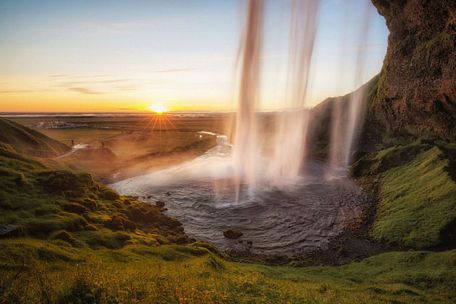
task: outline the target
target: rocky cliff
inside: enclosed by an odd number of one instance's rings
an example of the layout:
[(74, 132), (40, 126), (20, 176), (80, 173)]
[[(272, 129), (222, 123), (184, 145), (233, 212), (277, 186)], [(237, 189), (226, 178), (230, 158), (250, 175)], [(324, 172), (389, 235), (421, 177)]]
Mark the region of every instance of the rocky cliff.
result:
[(448, 140), (456, 140), (456, 1), (452, 0), (371, 0), (380, 14), (385, 18), (389, 33), (387, 52), (379, 79), (376, 92), (372, 98), (368, 118), (368, 123), (370, 128), (388, 135), (411, 135), (421, 137), (435, 137)]

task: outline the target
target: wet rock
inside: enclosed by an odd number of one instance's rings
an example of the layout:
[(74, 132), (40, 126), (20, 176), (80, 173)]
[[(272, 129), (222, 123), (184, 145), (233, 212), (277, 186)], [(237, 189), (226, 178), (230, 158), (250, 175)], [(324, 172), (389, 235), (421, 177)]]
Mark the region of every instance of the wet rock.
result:
[(230, 239), (237, 239), (243, 235), (243, 233), (239, 231), (231, 229), (228, 229), (223, 232), (224, 237)]
[(157, 201), (155, 204), (157, 207), (162, 208), (165, 206), (165, 203), (161, 201)]

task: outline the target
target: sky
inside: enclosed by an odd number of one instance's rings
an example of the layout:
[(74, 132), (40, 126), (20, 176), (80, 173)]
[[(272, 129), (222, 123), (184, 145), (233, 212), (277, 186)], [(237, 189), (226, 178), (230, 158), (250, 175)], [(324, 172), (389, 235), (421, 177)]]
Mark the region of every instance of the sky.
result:
[[(0, 0), (0, 112), (126, 112), (145, 111), (152, 105), (160, 104), (172, 111), (229, 111), (236, 107), (236, 67), (244, 17), (245, 0), (37, 0)], [(386, 49), (388, 32), (383, 19), (368, 0), (320, 0), (318, 27), (312, 65), (308, 104), (313, 106), (327, 97), (345, 94), (370, 79), (380, 71)], [(288, 40), (290, 12), (289, 0), (267, 0), (264, 27), (260, 108), (265, 111), (279, 108), (287, 87)], [(363, 19), (366, 4), (369, 10), (368, 38), (361, 40), (359, 32), (364, 28)], [(361, 73), (356, 74), (357, 60), (362, 57)]]

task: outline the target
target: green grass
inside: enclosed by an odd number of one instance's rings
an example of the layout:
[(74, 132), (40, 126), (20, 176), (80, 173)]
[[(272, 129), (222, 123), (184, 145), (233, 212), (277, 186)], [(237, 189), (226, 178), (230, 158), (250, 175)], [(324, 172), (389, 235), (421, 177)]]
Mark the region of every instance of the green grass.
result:
[(431, 303), (448, 303), (456, 299), (456, 274), (453, 270), (456, 262), (456, 251), (440, 253), (422, 252), (393, 252), (369, 258), (361, 262), (338, 267), (312, 267), (270, 266), (230, 262), (212, 253), (200, 244), (182, 246), (178, 245), (164, 245), (157, 247), (138, 245), (129, 245), (117, 250), (102, 249), (98, 250), (76, 248), (55, 242), (27, 239), (0, 241), (0, 257), (4, 264), (0, 264), (0, 300), (9, 303), (163, 303)]
[[(453, 225), (456, 219), (456, 184), (448, 174), (449, 161), (442, 149), (436, 146), (418, 141), (408, 145), (391, 147), (378, 152), (366, 160), (362, 160), (355, 166), (354, 170), (358, 176), (373, 178), (378, 186), (378, 204), (374, 223), (372, 229), (371, 234), (376, 240), (419, 249), (445, 245), (444, 233), (446, 229)], [(448, 144), (447, 149), (452, 149)]]
[(162, 215), (158, 207), (142, 203), (133, 198), (120, 196), (110, 189), (94, 180), (89, 174), (65, 169), (54, 170), (40, 161), (15, 153), (4, 144), (0, 149), (0, 225), (12, 225), (16, 226), (13, 236), (31, 237), (48, 240), (57, 238), (75, 247), (108, 248), (119, 248), (127, 244), (143, 244), (147, 245), (165, 243), (177, 240), (185, 240), (182, 227), (175, 220)]

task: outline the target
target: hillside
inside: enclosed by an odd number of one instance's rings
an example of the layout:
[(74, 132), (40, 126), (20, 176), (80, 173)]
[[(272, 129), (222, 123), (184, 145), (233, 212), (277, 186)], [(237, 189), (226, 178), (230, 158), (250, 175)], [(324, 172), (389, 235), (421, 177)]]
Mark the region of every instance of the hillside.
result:
[(365, 187), (376, 193), (377, 201), (370, 236), (377, 241), (394, 244), (408, 248), (456, 248), (456, 216), (455, 147), (442, 142), (418, 141), (403, 145), (396, 145), (377, 152), (367, 153), (352, 166), (352, 173)]
[(70, 148), (62, 143), (48, 137), (41, 133), (6, 119), (0, 118), (0, 142), (4, 144), (8, 144), (15, 152), (28, 154), (29, 155), (41, 157), (53, 157), (64, 153), (70, 150)]
[(176, 221), (161, 214), (160, 208), (139, 202), (135, 198), (122, 197), (105, 186), (94, 180), (90, 174), (70, 170), (61, 164), (55, 163), (52, 168), (36, 159), (31, 158), (24, 154), (18, 154), (8, 144), (0, 142), (0, 205), (1, 213), (0, 224), (4, 229), (0, 232), (1, 237), (34, 237), (44, 239), (62, 240), (76, 247), (102, 247), (115, 248), (123, 246), (127, 242), (135, 242), (147, 244), (163, 241), (168, 237), (182, 242), (186, 241), (181, 225)]

